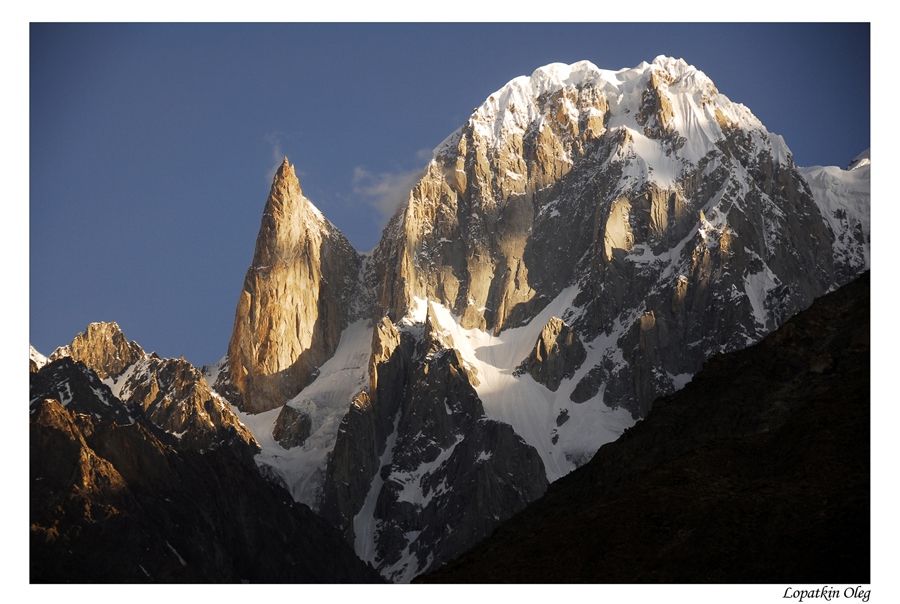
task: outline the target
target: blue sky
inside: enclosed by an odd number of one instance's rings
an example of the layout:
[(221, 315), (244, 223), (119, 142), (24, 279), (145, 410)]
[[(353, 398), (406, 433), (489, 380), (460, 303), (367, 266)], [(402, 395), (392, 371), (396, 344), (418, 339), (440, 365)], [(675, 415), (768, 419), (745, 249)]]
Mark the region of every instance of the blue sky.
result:
[(44, 354), (69, 341), (92, 321), (117, 321), (130, 339), (166, 357), (184, 356), (196, 365), (214, 362), (225, 353), (244, 273), (249, 265), (271, 175), (284, 154), (296, 166), (304, 192), (361, 252), (373, 248), (403, 185), (442, 140), (465, 121), (473, 108), (511, 79), (549, 63), (588, 60), (605, 69), (629, 68), (662, 54), (683, 58), (706, 73), (724, 95), (749, 107), (768, 129), (784, 137), (799, 165), (843, 165), (870, 145), (870, 45), (868, 24), (459, 24), (32, 24), (30, 30), (30, 140), (29, 279), (30, 341)]

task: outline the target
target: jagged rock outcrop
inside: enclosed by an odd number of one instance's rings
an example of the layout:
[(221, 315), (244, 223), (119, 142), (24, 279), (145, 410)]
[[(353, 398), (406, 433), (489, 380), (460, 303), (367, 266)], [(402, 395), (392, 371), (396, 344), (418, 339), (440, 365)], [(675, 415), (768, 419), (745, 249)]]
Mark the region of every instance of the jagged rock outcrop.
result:
[[(338, 534), (305, 506), (292, 502), (286, 492), (267, 483), (253, 466), (231, 455), (208, 455), (180, 446), (178, 440), (142, 421), (120, 423), (113, 407), (126, 408), (106, 390), (72, 387), (65, 407), (55, 396), (32, 399), (30, 415), (30, 580), (34, 583), (309, 582), (379, 582), (380, 576), (357, 559)], [(82, 363), (66, 357), (43, 368), (67, 384), (102, 382)], [(33, 390), (45, 376), (33, 375)]]
[(516, 513), (545, 491), (547, 482), (540, 456), (516, 434), (509, 425), (487, 419), (476, 393), (466, 379), (462, 361), (456, 351), (445, 348), (423, 362), (400, 411), (396, 438), (389, 463), (381, 468), (382, 485), (376, 500), (373, 518), (378, 524), (373, 563), (391, 580), (407, 581), (415, 575), (445, 563), (491, 533), (500, 521)]
[(289, 405), (284, 405), (280, 411), (273, 428), (273, 436), (280, 445), (287, 449), (302, 445), (311, 434), (312, 422), (310, 416), (299, 410)]
[(214, 395), (200, 371), (184, 360), (147, 357), (136, 364), (120, 386), (119, 395), (122, 399), (141, 408), (149, 421), (179, 439), (184, 447), (199, 451), (230, 449), (249, 461), (260, 449), (257, 441), (230, 408), (226, 402)]
[(379, 461), (384, 453), (387, 435), (378, 435), (376, 425), (381, 415), (366, 392), (362, 392), (352, 402), (340, 425), (334, 448), (329, 458), (324, 486), (323, 499), (320, 509), (324, 517), (330, 520), (335, 527), (339, 529), (351, 545), (355, 545), (356, 540), (354, 532), (353, 519), (361, 510), (370, 489), (370, 484), (380, 468)]
[(547, 494), (497, 529), (490, 539), (421, 581), (441, 583), (546, 583), (569, 582), (606, 583), (699, 583), (866, 584), (870, 582), (870, 288), (869, 274), (821, 298), (755, 346), (713, 357), (682, 391), (656, 401), (647, 417), (614, 442), (603, 446), (589, 463), (551, 485)]
[(356, 546), (357, 552), (393, 581), (408, 581), (416, 574), (447, 561), (490, 532), (501, 521), (544, 492), (547, 482), (540, 456), (507, 425), (487, 418), (480, 400), (469, 380), (470, 369), (453, 346), (453, 340), (429, 309), (422, 333), (403, 325), (399, 328), (385, 319), (375, 333), (371, 395), (364, 391), (353, 403), (343, 421), (328, 467), (322, 510)]
[(294, 168), (285, 159), (275, 176), (265, 207), (251, 267), (247, 272), (236, 310), (233, 334), (227, 351), (231, 382), (241, 394), (240, 408), (255, 413), (279, 407), (315, 379), (317, 370), (336, 350), (342, 330), (365, 308), (366, 294), (359, 285), (361, 258), (343, 236), (303, 195)]
[(93, 369), (102, 380), (111, 377), (115, 378), (122, 374), (126, 368), (145, 356), (143, 349), (135, 341), (129, 342), (116, 322), (96, 322), (90, 324), (84, 332), (77, 335), (69, 345), (59, 348), (50, 355), (49, 360), (53, 361), (65, 357), (70, 357), (77, 361), (81, 361)]
[(321, 503), (318, 507), (320, 513), (344, 533), (349, 543), (356, 544), (357, 539), (354, 530), (354, 517), (361, 511), (374, 479), (378, 476), (391, 434), (395, 432), (395, 416), (405, 394), (416, 348), (416, 338), (407, 330), (399, 328), (384, 318), (376, 327), (373, 333), (369, 389), (357, 395), (341, 422), (333, 449), (328, 459)]
[(95, 372), (84, 363), (68, 357), (63, 357), (58, 360), (47, 363), (40, 370), (32, 372), (30, 380), (30, 402), (32, 406), (46, 399), (53, 399), (63, 406), (68, 408), (74, 413), (86, 415), (98, 419), (117, 422), (123, 425), (133, 424), (141, 415), (139, 411), (133, 407), (129, 408), (114, 396), (109, 386), (101, 381)]
[[(229, 450), (248, 462), (260, 449), (255, 437), (241, 422), (226, 402), (213, 393), (200, 371), (183, 359), (162, 359), (154, 353), (146, 354), (136, 342), (129, 342), (116, 323), (92, 323), (84, 333), (78, 334), (71, 344), (59, 348), (49, 357), (50, 363), (42, 367), (34, 384), (42, 385), (42, 392), (32, 394), (57, 398), (65, 405), (68, 399), (88, 401), (95, 397), (72, 396), (73, 383), (56, 377), (72, 375), (68, 365), (82, 366), (81, 373), (92, 376), (93, 381), (80, 388), (86, 387), (123, 402), (125, 406), (109, 403), (106, 410), (112, 410), (120, 416), (113, 418), (120, 423), (132, 422), (139, 417), (181, 441), (183, 446), (198, 451)], [(94, 410), (75, 409), (81, 413), (93, 413)], [(121, 416), (127, 407), (130, 417)], [(101, 382), (97, 376), (105, 376)]]
[(571, 378), (586, 358), (586, 352), (576, 332), (568, 325), (557, 317), (552, 317), (542, 330), (540, 335), (533, 349), (517, 370), (519, 374), (529, 373), (535, 381), (544, 385), (555, 392), (563, 379)]

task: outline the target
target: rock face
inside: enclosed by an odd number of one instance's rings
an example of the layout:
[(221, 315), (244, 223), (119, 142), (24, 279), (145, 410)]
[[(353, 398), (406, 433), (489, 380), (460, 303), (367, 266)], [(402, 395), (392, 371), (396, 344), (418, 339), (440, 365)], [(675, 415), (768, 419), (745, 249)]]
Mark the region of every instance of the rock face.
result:
[(441, 583), (544, 583), (567, 582), (610, 583), (830, 583), (865, 584), (870, 582), (870, 290), (868, 274), (819, 300), (752, 348), (714, 356), (682, 391), (656, 401), (646, 418), (613, 443), (603, 446), (589, 463), (551, 485), (547, 495), (505, 524), (480, 545), (422, 581)]
[(355, 399), (341, 422), (333, 449), (328, 461), (320, 512), (345, 534), (351, 545), (356, 543), (353, 520), (362, 509), (374, 479), (378, 476), (389, 445), (388, 438), (396, 432), (395, 418), (407, 388), (416, 348), (416, 340), (409, 330), (399, 328), (385, 318), (376, 328), (373, 334), (369, 391), (360, 393)]
[(285, 159), (275, 176), (265, 207), (252, 264), (246, 275), (236, 312), (233, 333), (228, 350), (228, 362), (231, 381), (242, 396), (239, 406), (251, 414), (279, 407), (315, 379), (317, 370), (336, 350), (342, 331), (348, 324), (365, 296), (358, 287), (361, 259), (341, 233), (329, 223), (302, 193), (294, 169)]
[(303, 505), (294, 503), (286, 492), (267, 483), (253, 465), (231, 454), (205, 455), (181, 444), (177, 438), (159, 430), (141, 414), (122, 423), (127, 407), (104, 388), (95, 373), (80, 362), (65, 358), (49, 364), (31, 378), (33, 394), (49, 381), (72, 385), (62, 398), (41, 395), (32, 399), (30, 413), (30, 581), (36, 583), (307, 582), (379, 582), (379, 575), (359, 561), (335, 531)]
[(289, 405), (285, 405), (276, 419), (273, 429), (273, 435), (276, 440), (283, 447), (287, 449), (302, 445), (310, 435), (312, 426), (310, 417), (302, 412)]
[(576, 332), (559, 318), (553, 317), (542, 330), (533, 350), (517, 371), (522, 374), (529, 373), (535, 381), (544, 385), (552, 391), (556, 391), (563, 379), (571, 378), (586, 358), (586, 352)]
[(374, 402), (365, 392), (358, 396), (342, 423), (332, 456), (321, 509), (346, 535), (361, 556), (392, 581), (408, 582), (414, 575), (448, 561), (491, 532), (499, 522), (513, 514), (544, 492), (548, 481), (539, 455), (505, 424), (487, 419), (480, 399), (470, 383), (467, 370), (449, 335), (441, 332), (439, 324), (429, 313), (417, 352), (413, 353), (413, 339), (385, 320), (376, 334), (372, 391), (376, 393)]
[(135, 342), (129, 342), (115, 322), (97, 322), (90, 324), (83, 333), (79, 333), (69, 345), (59, 348), (50, 355), (49, 360), (53, 361), (65, 357), (70, 357), (75, 360), (83, 362), (94, 370), (101, 379), (112, 377), (117, 377), (123, 373), (126, 368), (145, 356), (144, 350)]
[(113, 394), (109, 386), (103, 383), (94, 371), (82, 362), (68, 357), (64, 357), (45, 365), (38, 371), (32, 372), (30, 383), (30, 398), (32, 406), (46, 399), (53, 399), (63, 406), (68, 408), (74, 413), (85, 415), (97, 419), (103, 419), (125, 425), (133, 424), (140, 415), (139, 410), (121, 403)]
[[(69, 401), (93, 401), (97, 396), (87, 396), (88, 390), (104, 393), (100, 399), (121, 401), (125, 404), (107, 403), (104, 412), (115, 411), (116, 416), (111, 418), (120, 423), (133, 423), (136, 417), (142, 417), (156, 428), (178, 439), (182, 446), (197, 451), (229, 450), (249, 461), (260, 449), (255, 437), (241, 422), (226, 402), (213, 393), (200, 371), (182, 359), (161, 359), (154, 353), (147, 355), (136, 342), (129, 343), (116, 323), (92, 323), (84, 333), (78, 334), (71, 344), (57, 349), (50, 357), (52, 362), (42, 367), (32, 382), (32, 399), (39, 397), (55, 398), (67, 407)], [(76, 384), (68, 378), (58, 377), (76, 375), (69, 366), (80, 366), (80, 373), (90, 376), (92, 381)], [(75, 412), (96, 415), (96, 410), (74, 407)], [(122, 416), (126, 409), (131, 416)], [(106, 376), (101, 382), (98, 375)]]
[(233, 449), (249, 460), (260, 450), (255, 438), (224, 401), (214, 395), (200, 372), (186, 361), (177, 359), (161, 359), (148, 357), (135, 365), (119, 391), (119, 396), (130, 404), (139, 406), (153, 424), (178, 438), (183, 446), (198, 451), (214, 451), (220, 449)]

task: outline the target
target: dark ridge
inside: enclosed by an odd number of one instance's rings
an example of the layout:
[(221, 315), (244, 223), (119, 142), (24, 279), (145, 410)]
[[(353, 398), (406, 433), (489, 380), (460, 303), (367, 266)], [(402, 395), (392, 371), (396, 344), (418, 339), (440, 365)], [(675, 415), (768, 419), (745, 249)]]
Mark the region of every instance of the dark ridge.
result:
[(487, 540), (434, 573), (416, 578), (418, 582), (455, 583), (645, 583), (870, 583), (870, 276), (867, 272), (857, 280), (821, 298), (755, 346), (712, 358), (683, 390), (657, 400), (648, 416), (616, 441), (601, 448), (591, 462), (551, 485), (546, 495), (500, 526)]

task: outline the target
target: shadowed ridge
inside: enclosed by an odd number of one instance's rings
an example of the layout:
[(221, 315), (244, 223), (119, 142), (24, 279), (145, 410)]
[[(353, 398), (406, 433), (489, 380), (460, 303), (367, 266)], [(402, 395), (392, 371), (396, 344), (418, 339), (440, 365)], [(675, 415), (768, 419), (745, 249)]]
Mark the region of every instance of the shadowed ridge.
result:
[(548, 494), (499, 527), (493, 536), (435, 573), (416, 579), (422, 582), (561, 582), (868, 583), (870, 579), (870, 487), (869, 272), (854, 282), (823, 297), (754, 347), (713, 357), (682, 391), (657, 400), (648, 416), (618, 440), (602, 447), (589, 463), (551, 485)]

